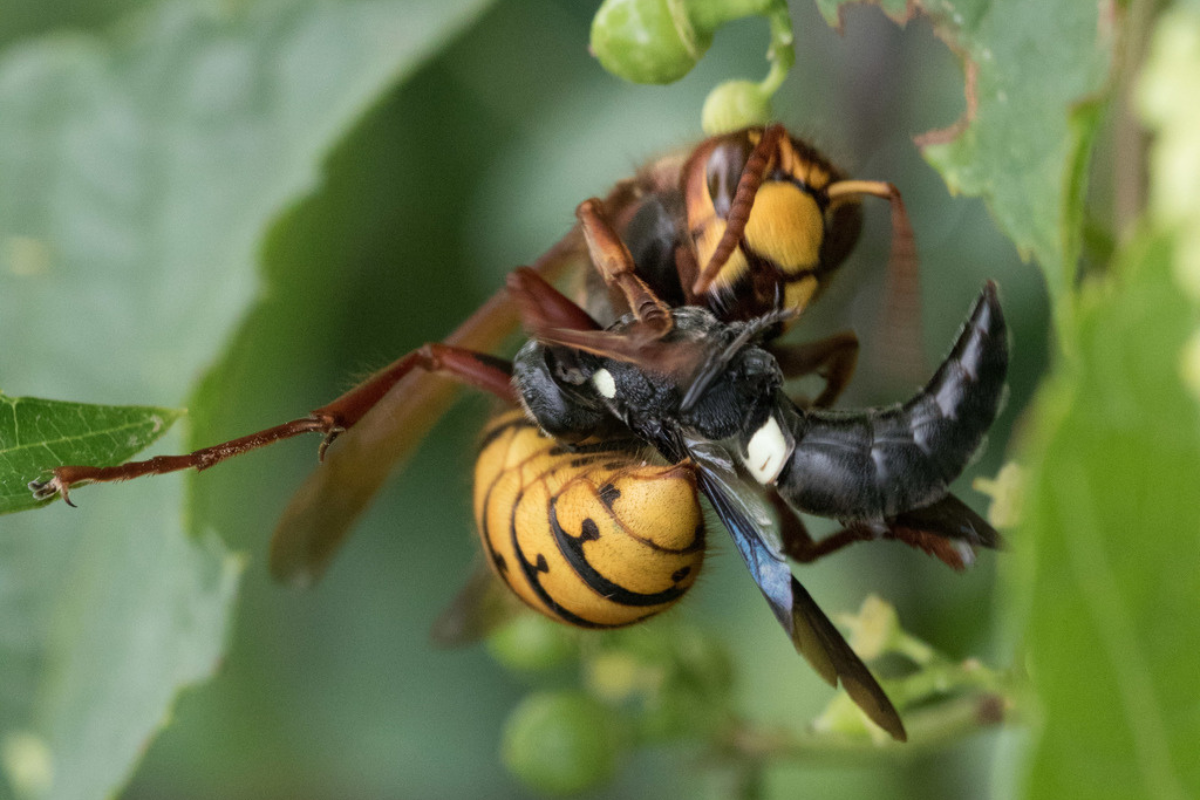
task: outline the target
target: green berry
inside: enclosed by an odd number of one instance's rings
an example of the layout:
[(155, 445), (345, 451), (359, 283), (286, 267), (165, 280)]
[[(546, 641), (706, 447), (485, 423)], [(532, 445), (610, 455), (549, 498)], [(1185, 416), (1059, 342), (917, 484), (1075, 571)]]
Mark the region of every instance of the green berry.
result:
[(506, 768), (528, 786), (542, 793), (558, 795), (572, 794), (596, 787), (610, 780), (615, 772), (621, 744), (614, 712), (593, 698), (579, 691), (538, 692), (527, 696), (510, 715), (502, 735), (501, 756)]
[(689, 20), (683, 0), (605, 0), (594, 18), (591, 31), (591, 50), (607, 71), (617, 76), (635, 83), (662, 84), (673, 82), (687, 74), (706, 52), (711, 43), (711, 33), (697, 31)]
[(518, 671), (531, 672), (549, 670), (561, 665), (575, 655), (576, 645), (572, 630), (538, 614), (528, 613), (519, 615), (488, 637), (487, 646), (489, 653), (506, 668)]

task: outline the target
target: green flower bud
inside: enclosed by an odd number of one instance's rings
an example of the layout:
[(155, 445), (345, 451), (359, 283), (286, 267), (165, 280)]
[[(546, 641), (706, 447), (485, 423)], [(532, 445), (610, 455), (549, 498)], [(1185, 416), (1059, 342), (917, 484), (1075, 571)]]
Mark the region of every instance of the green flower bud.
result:
[(845, 692), (839, 692), (829, 703), (823, 713), (811, 725), (815, 732), (823, 734), (834, 734), (856, 738), (868, 736), (877, 744), (883, 744), (891, 740), (889, 734), (868, 718), (865, 714)]
[(705, 101), (702, 111), (702, 127), (707, 136), (715, 136), (748, 127), (766, 125), (773, 117), (771, 107), (771, 94), (764, 90), (761, 84), (745, 80), (732, 80), (720, 84), (711, 91)]
[(630, 82), (649, 84), (663, 84), (675, 81), (687, 74), (711, 45), (712, 33), (696, 31), (689, 18), (683, 0), (605, 0), (594, 18), (591, 30), (591, 50), (607, 71)]
[(883, 654), (895, 650), (898, 640), (903, 634), (895, 607), (875, 595), (866, 596), (857, 616), (842, 618), (851, 631), (849, 643), (854, 651), (864, 660), (868, 662), (880, 658)]
[(609, 707), (579, 691), (536, 692), (525, 698), (509, 717), (502, 736), (501, 756), (506, 768), (528, 786), (542, 793), (560, 795), (577, 793), (609, 781), (615, 772), (621, 746), (618, 721)]

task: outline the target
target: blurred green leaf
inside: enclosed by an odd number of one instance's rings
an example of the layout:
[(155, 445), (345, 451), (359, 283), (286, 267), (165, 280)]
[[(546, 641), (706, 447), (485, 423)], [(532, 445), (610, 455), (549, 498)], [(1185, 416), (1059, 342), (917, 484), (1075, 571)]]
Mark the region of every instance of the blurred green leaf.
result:
[[(964, 61), (966, 112), (953, 126), (917, 137), (926, 158), (941, 173), (952, 193), (983, 197), (994, 216), (1025, 257), (1034, 256), (1044, 269), (1053, 300), (1061, 301), (1071, 287), (1079, 248), (1087, 164), (1093, 138), (1100, 119), (1095, 107), (1106, 88), (1115, 40), (1111, 6), (1070, 0), (1028, 0), (1000, 3), (989, 0), (944, 0), (919, 6), (933, 22), (935, 31)], [(904, 22), (915, 7), (900, 0), (880, 0), (879, 4), (893, 19)], [(837, 23), (844, 0), (817, 0), (830, 25)]]
[(1119, 251), (1111, 279), (1083, 285), (1074, 322), (1065, 332), (1074, 345), (1044, 389), (1031, 417), (1035, 427), (1024, 448), (1030, 461), (1027, 510), (1016, 577), (1025, 594), (1029, 659), (1043, 724), (1030, 755), (1026, 798), (1187, 798), (1200, 793), (1200, 766), (1193, 754), (1200, 737), (1199, 682), (1187, 656), (1200, 648), (1200, 586), (1193, 575), (1200, 558), (1200, 499), (1194, 484), (1200, 469), (1200, 407), (1184, 381), (1198, 328), (1196, 224), (1197, 133), (1200, 122), (1193, 101), (1195, 76), (1200, 73), (1200, 17), (1181, 6), (1161, 16), (1140, 88), (1143, 112), (1158, 134), (1152, 161), (1151, 205), (1136, 236)]
[(0, 514), (29, 509), (44, 504), (34, 498), (28, 487), (30, 481), (44, 478), (46, 468), (68, 464), (84, 464), (102, 466), (121, 463), (165, 434), (182, 412), (173, 409), (133, 406), (105, 406), (31, 398), (13, 398), (0, 393)]
[[(319, 183), (321, 160), (383, 92), (437, 49), (483, 3), (270, 0), (251, 4), (164, 2), (103, 37), (65, 35), (8, 49), (0, 64), (0, 341), (0, 372), (8, 388), (41, 395), (118, 402), (176, 402), (228, 343), (232, 330), (261, 295), (254, 265), (271, 221)], [(6, 519), (0, 546), (0, 797), (107, 797), (119, 787), (168, 713), (177, 689), (209, 675), (224, 646), (240, 564), (207, 527), (188, 532), (181, 481), (164, 477), (75, 494), (82, 511), (58, 509)]]
[(52, 4), (41, 0), (6, 0), (0, 7), (0, 47), (27, 36), (44, 34), (56, 28), (65, 27), (74, 30), (89, 28), (93, 29), (110, 24), (122, 15), (138, 7), (147, 5), (153, 0), (56, 0)]
[(1148, 167), (1151, 180), (1149, 191), (1149, 213), (1156, 225), (1170, 230), (1176, 241), (1176, 277), (1180, 286), (1191, 298), (1194, 304), (1200, 305), (1200, 109), (1194, 101), (1196, 84), (1200, 77), (1200, 4), (1180, 3), (1162, 15), (1156, 25), (1149, 52), (1139, 81), (1137, 98), (1143, 120), (1155, 134)]
[(1144, 236), (1125, 257), (1119, 281), (1085, 291), (1078, 309), (1078, 361), (1062, 368), (1040, 396), (1034, 415), (1036, 429), (1024, 449), (1032, 458), (1024, 523), (1019, 536), (1022, 576), (1028, 583), (1032, 612), (1027, 629), (1030, 664), (1044, 723), (1032, 755), (1026, 798), (1185, 798), (1200, 790), (1200, 762), (1193, 756), (1200, 729), (1195, 703), (1200, 687), (1192, 661), (1178, 655), (1200, 651), (1200, 587), (1194, 572), (1200, 561), (1200, 497), (1195, 486), (1200, 470), (1200, 412), (1180, 381), (1180, 352), (1198, 317), (1171, 278), (1173, 249), (1168, 238)]

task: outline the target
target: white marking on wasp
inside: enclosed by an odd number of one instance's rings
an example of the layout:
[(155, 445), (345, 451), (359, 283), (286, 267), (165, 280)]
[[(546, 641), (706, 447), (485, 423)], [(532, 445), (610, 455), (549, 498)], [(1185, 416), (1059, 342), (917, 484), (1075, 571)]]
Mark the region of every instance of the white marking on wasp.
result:
[(771, 416), (752, 436), (747, 446), (747, 454), (742, 457), (743, 462), (755, 479), (765, 485), (773, 483), (779, 475), (791, 454), (793, 447), (788, 441), (775, 417)]
[(616, 388), (614, 379), (608, 370), (602, 368), (593, 373), (592, 377), (592, 381), (598, 392), (605, 398), (612, 399), (616, 397)]

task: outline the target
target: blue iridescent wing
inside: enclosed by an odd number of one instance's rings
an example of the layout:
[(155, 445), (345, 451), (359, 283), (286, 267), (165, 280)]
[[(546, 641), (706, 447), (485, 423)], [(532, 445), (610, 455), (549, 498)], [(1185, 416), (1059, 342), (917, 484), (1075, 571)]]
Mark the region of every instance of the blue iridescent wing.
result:
[(793, 576), (780, 547), (777, 525), (758, 488), (749, 484), (738, 475), (732, 462), (718, 446), (689, 441), (685, 448), (697, 466), (698, 485), (731, 535), (752, 576), (797, 650), (827, 682), (836, 687), (839, 681), (856, 704), (877, 724), (899, 741), (906, 741), (906, 732), (897, 711), (872, 674), (809, 594)]

